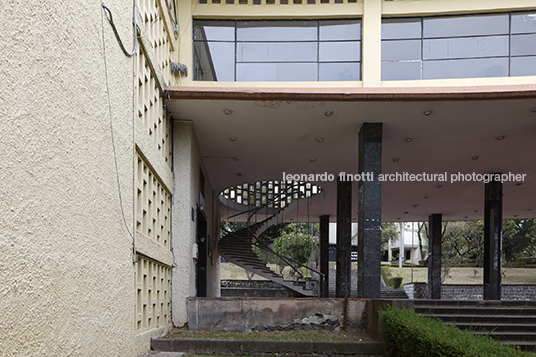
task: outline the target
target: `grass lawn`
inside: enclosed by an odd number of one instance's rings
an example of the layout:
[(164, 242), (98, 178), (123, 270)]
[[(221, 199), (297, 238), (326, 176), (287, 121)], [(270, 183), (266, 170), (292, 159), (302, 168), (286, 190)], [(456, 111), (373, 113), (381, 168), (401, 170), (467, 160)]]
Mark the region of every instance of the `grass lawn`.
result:
[(255, 331), (247, 332), (208, 331), (190, 331), (183, 329), (173, 328), (165, 338), (183, 338), (206, 339), (219, 339), (242, 340), (264, 340), (287, 341), (370, 341), (371, 339), (364, 332), (348, 334), (343, 332), (327, 331), (287, 331), (259, 332)]
[[(483, 268), (478, 267), (476, 268), (451, 268), (448, 278), (442, 283), (447, 284), (483, 284)], [(502, 284), (536, 284), (536, 269), (518, 268), (503, 268)], [(412, 281), (411, 276), (411, 268), (391, 268), (393, 276), (400, 275), (403, 277), (403, 284)], [(427, 282), (427, 268), (418, 267), (413, 267), (413, 281), (418, 282)]]
[[(451, 268), (448, 278), (443, 282), (446, 284), (482, 284), (483, 280), (483, 268), (479, 267), (475, 268)], [(509, 268), (503, 267), (503, 271), (502, 284), (536, 284), (536, 269), (526, 268)], [(244, 269), (231, 263), (221, 263), (221, 279), (232, 279), (247, 280), (248, 278)], [(394, 277), (400, 274), (403, 278), (403, 284), (408, 283), (412, 281), (412, 270), (409, 266), (404, 268), (390, 267)], [(427, 268), (417, 267), (413, 267), (413, 282), (427, 282)], [(265, 279), (255, 274), (252, 279), (259, 280)], [(289, 276), (288, 267), (284, 270), (287, 279)], [(356, 263), (352, 263), (352, 269), (357, 269)], [(335, 269), (334, 263), (330, 263), (330, 268)], [(270, 267), (275, 270), (275, 266)]]

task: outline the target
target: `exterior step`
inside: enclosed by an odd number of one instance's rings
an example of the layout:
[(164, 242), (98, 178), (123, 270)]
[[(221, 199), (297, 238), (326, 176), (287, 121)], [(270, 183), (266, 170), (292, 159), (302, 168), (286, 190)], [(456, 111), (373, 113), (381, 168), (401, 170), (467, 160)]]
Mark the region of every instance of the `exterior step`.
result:
[(415, 311), (421, 314), (438, 318), (447, 324), (452, 324), (461, 329), (469, 331), (478, 335), (485, 335), (504, 343), (518, 346), (523, 350), (536, 351), (536, 301), (481, 301), (435, 300), (414, 300)]
[(363, 342), (353, 341), (281, 341), (259, 340), (228, 340), (206, 339), (152, 339), (152, 349), (156, 351), (165, 352), (179, 352), (208, 355), (248, 355), (252, 356), (283, 355), (291, 357), (296, 356), (344, 356), (351, 357), (366, 356), (370, 357), (375, 356), (383, 356), (385, 352), (382, 342), (368, 341)]

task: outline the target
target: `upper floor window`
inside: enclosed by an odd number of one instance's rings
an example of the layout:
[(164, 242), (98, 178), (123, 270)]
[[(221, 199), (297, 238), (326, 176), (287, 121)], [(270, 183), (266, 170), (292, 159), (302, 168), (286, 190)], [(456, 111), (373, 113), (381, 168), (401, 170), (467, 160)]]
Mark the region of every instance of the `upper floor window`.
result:
[(195, 20), (194, 25), (194, 80), (207, 81), (357, 81), (361, 79), (361, 19), (350, 20), (258, 21)]
[(530, 13), (508, 13), (480, 15), (391, 19), (382, 19), (382, 80), (399, 80), (522, 76), (527, 75), (536, 75), (536, 12)]

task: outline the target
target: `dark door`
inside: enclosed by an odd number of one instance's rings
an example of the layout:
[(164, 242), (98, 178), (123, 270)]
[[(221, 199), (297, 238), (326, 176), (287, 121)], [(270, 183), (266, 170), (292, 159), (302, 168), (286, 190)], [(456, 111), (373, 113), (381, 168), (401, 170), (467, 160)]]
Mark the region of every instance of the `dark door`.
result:
[(202, 211), (199, 208), (197, 211), (197, 235), (196, 240), (198, 247), (198, 258), (196, 264), (196, 288), (198, 297), (207, 297), (207, 272), (206, 274), (207, 266), (207, 222), (205, 217)]

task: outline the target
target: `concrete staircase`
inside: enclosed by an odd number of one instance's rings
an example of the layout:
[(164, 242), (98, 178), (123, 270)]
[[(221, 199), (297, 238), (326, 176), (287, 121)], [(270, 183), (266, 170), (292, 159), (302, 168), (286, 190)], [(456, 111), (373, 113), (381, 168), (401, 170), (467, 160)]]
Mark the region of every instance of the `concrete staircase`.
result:
[(219, 254), (226, 259), (226, 261), (231, 262), (249, 271), (281, 285), (295, 296), (312, 297), (317, 297), (318, 293), (317, 289), (312, 289), (311, 285), (304, 281), (294, 281), (284, 280), (282, 276), (276, 273), (272, 270), (261, 260), (258, 257), (252, 249), (252, 245), (255, 238), (252, 232), (257, 232), (265, 225), (265, 221), (251, 225), (249, 228), (243, 228), (234, 232), (230, 232), (221, 239), (218, 244)]
[(382, 287), (380, 293), (380, 299), (397, 300), (408, 299), (408, 297), (404, 289), (397, 289), (390, 287)]
[(453, 324), (463, 330), (467, 330), (479, 335), (486, 335), (500, 341), (504, 344), (518, 345), (523, 350), (536, 351), (536, 301), (492, 301), (434, 300), (414, 300), (414, 307), (416, 312), (424, 315), (437, 317), (447, 324)]

